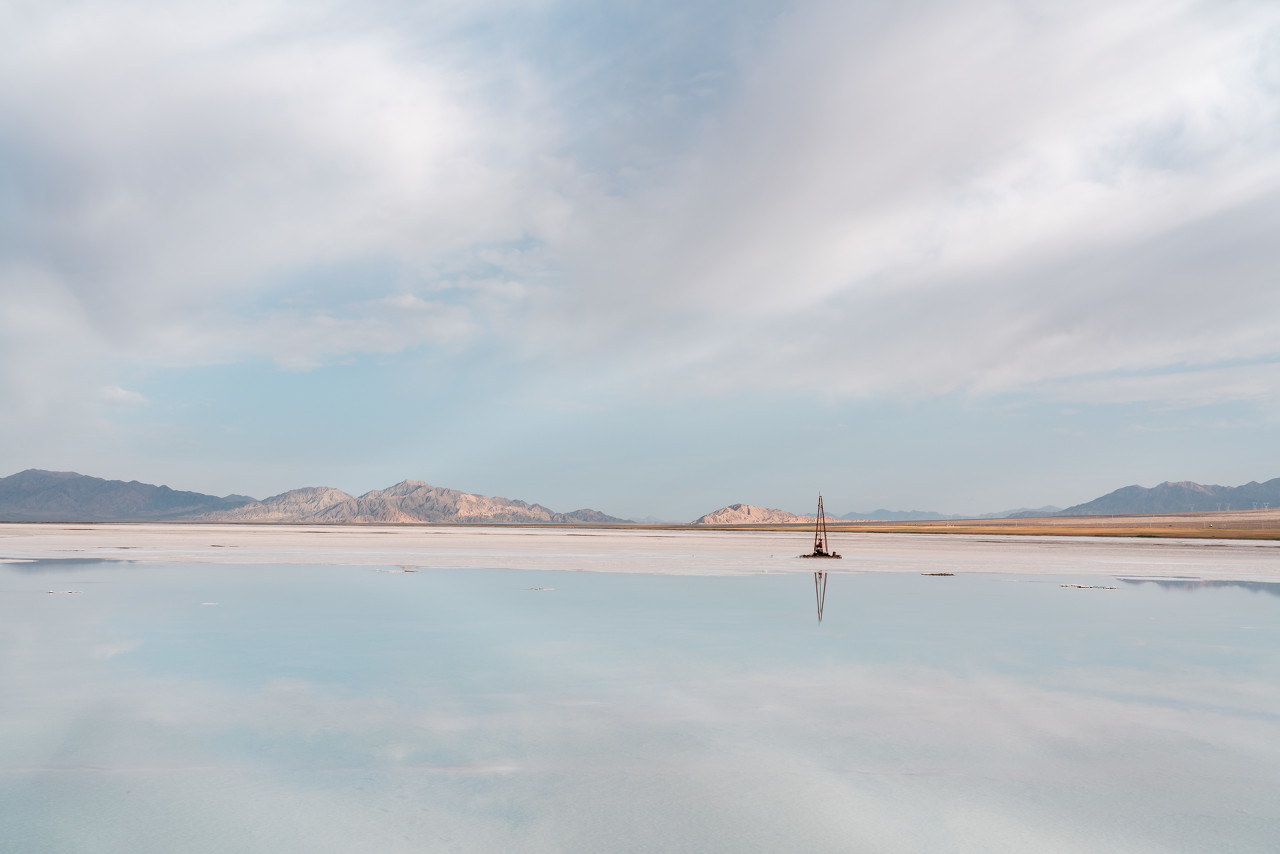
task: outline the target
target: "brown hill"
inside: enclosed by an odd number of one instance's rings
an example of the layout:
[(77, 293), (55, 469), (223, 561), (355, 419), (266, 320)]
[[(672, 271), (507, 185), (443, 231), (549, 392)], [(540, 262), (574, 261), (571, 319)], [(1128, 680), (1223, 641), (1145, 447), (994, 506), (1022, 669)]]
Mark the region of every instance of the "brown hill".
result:
[[(694, 521), (694, 525), (739, 525), (762, 524), (813, 524), (816, 520), (816, 516), (800, 516), (786, 511), (743, 504), (734, 504), (709, 513)], [(841, 521), (827, 514), (828, 523), (837, 523)]]
[(316, 522), (325, 520), (326, 515), (341, 516), (344, 510), (354, 511), (356, 499), (343, 491), (328, 487), (307, 487), (297, 489), (225, 511), (213, 512), (199, 517), (204, 521), (269, 522)]
[(331, 523), (354, 522), (415, 522), (605, 524), (625, 521), (588, 508), (560, 514), (538, 504), (470, 494), (408, 480), (384, 490), (375, 490), (356, 497), (331, 487), (311, 487), (292, 490), (260, 501), (241, 495), (218, 497), (135, 482), (109, 481), (72, 472), (52, 472), (32, 469), (0, 479), (0, 521), (178, 521)]
[(540, 505), (498, 497), (488, 497), (435, 486), (419, 481), (407, 480), (386, 489), (374, 490), (357, 497), (333, 488), (317, 487), (294, 490), (237, 508), (203, 515), (200, 519), (209, 521), (322, 523), (397, 523), (416, 522), (439, 523), (538, 523), (561, 524), (605, 523), (625, 521), (593, 510), (580, 510), (569, 513), (558, 513)]

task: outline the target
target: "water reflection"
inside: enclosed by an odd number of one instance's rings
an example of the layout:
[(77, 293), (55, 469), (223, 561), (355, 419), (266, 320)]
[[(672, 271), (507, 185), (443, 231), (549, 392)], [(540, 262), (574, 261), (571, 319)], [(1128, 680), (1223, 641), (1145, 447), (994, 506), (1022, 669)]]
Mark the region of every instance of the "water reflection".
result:
[[(321, 854), (340, 851), (517, 850), (531, 854), (609, 854), (639, 850), (764, 851), (783, 847), (813, 854), (854, 850), (934, 851), (1206, 851), (1273, 852), (1280, 819), (1280, 685), (1280, 598), (1230, 591), (1182, 597), (1148, 585), (1095, 595), (1061, 589), (1061, 582), (1093, 583), (1099, 577), (960, 573), (946, 582), (909, 573), (843, 572), (856, 597), (818, 637), (786, 604), (801, 573), (758, 573), (741, 577), (464, 569), (381, 574), (363, 566), (132, 564), (61, 577), (0, 566), (0, 747), (0, 820), (7, 851), (180, 850), (188, 854)], [(828, 573), (810, 570), (821, 620)], [(47, 589), (83, 586), (85, 596), (48, 596)], [(530, 585), (555, 589), (529, 597)], [(932, 565), (956, 566), (944, 553)]]
[(814, 572), (815, 593), (817, 608), (817, 614), (818, 622), (822, 623), (828, 572)]
[(1173, 589), (1189, 591), (1213, 588), (1226, 588), (1235, 587), (1242, 588), (1254, 593), (1264, 593), (1280, 597), (1280, 583), (1274, 582), (1192, 579), (1159, 579), (1121, 578), (1117, 580), (1130, 584), (1136, 585), (1145, 584), (1154, 584), (1167, 589)]
[(47, 558), (20, 560), (6, 560), (0, 563), (4, 568), (23, 573), (40, 573), (52, 571), (75, 571), (93, 569), (112, 568), (132, 564), (127, 560), (116, 560), (105, 558), (77, 558)]

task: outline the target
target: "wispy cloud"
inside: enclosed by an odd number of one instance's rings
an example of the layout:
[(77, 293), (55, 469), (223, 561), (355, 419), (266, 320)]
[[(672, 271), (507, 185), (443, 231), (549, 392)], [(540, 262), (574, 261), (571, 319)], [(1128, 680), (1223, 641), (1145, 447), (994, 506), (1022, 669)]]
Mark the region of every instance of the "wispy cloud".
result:
[(960, 388), (985, 393), (1030, 388), (1042, 380), (1100, 371), (1275, 354), (1280, 312), (1269, 271), (1275, 269), (1274, 233), (1280, 172), (1275, 125), (1280, 99), (1265, 67), (1280, 18), (1263, 7), (1210, 8), (1162, 4), (1098, 5), (1063, 13), (976, 2), (962, 8), (936, 5), (899, 12), (817, 4), (790, 15), (748, 72), (742, 96), (713, 135), (658, 175), (646, 193), (587, 204), (578, 255), (592, 271), (577, 294), (617, 332), (639, 326), (650, 332), (636, 346), (649, 349), (660, 334), (689, 376), (712, 384), (801, 386), (814, 363), (838, 367), (820, 386), (853, 395), (936, 394)]

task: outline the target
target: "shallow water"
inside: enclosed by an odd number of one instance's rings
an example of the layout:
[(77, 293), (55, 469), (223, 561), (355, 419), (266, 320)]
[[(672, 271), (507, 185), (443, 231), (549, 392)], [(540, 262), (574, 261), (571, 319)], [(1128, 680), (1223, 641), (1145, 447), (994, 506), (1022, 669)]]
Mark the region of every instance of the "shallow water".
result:
[(821, 625), (810, 573), (699, 576), (437, 568), (405, 573), (390, 567), (42, 561), (0, 565), (0, 848), (26, 852), (623, 851), (1275, 851), (1280, 824), (1280, 584), (1063, 575), (849, 573), (830, 576)]

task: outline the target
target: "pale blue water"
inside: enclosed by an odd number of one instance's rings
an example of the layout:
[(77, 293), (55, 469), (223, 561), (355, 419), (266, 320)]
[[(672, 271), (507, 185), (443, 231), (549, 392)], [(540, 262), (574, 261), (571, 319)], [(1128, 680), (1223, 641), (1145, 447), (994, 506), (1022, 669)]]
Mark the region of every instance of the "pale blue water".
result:
[[(38, 562), (0, 565), (0, 849), (6, 852), (643, 851), (1277, 851), (1280, 837), (1280, 585), (1183, 585), (1068, 576), (837, 574), (828, 583), (824, 622), (817, 624), (811, 574), (712, 577), (490, 570), (435, 570), (400, 574), (355, 567)], [(1115, 586), (1114, 590), (1063, 588), (1064, 583)]]

